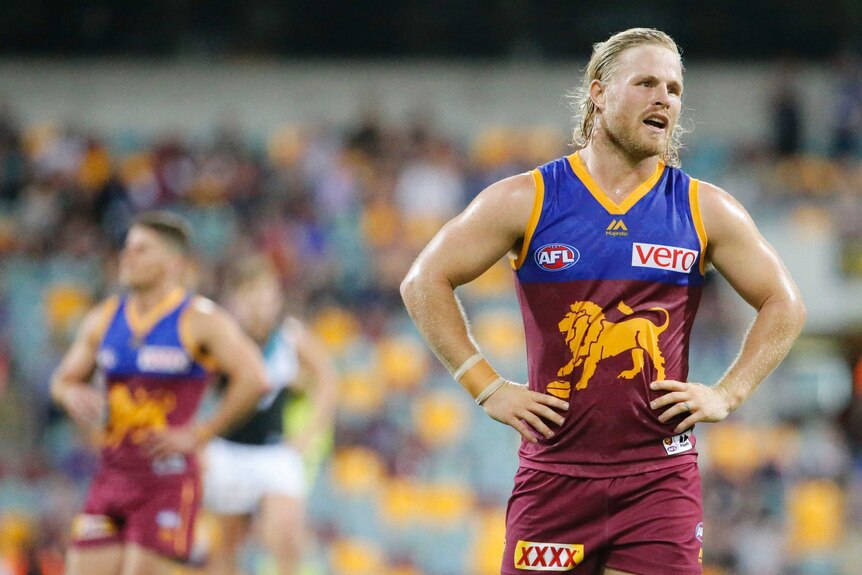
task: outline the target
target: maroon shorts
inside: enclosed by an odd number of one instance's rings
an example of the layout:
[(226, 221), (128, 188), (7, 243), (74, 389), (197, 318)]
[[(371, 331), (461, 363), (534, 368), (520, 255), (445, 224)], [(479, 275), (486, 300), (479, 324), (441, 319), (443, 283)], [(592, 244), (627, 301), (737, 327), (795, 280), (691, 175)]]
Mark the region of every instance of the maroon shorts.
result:
[(508, 505), (506, 539), (501, 573), (505, 575), (570, 571), (576, 574), (601, 574), (604, 567), (639, 575), (700, 575), (703, 529), (701, 487), (697, 463), (692, 463), (667, 469), (634, 475), (604, 479), (577, 478), (520, 467), (515, 477), (515, 486)]
[(102, 469), (94, 478), (83, 510), (74, 520), (72, 528), (72, 543), (77, 549), (101, 545), (133, 543), (166, 557), (181, 560), (187, 560), (192, 541), (193, 527), (201, 500), (200, 480), (197, 471), (189, 471), (178, 475), (160, 476), (132, 474)]

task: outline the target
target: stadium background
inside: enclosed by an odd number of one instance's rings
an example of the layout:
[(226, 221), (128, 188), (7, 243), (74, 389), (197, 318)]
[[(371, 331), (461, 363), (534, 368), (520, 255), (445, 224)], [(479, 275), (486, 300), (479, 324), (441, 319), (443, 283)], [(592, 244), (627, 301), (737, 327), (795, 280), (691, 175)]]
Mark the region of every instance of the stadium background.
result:
[[(414, 256), (436, 229), (488, 183), (567, 153), (571, 120), (563, 95), (578, 82), (592, 43), (633, 24), (660, 27), (678, 39), (687, 60), (684, 169), (726, 188), (747, 206), (797, 278), (809, 308), (809, 324), (788, 359), (739, 412), (720, 425), (698, 427), (706, 511), (704, 571), (711, 575), (853, 575), (862, 572), (862, 77), (862, 5), (854, 0), (592, 2), (467, 1), (331, 2), (252, 0), (244, 2), (6, 0), (0, 21), (0, 567), (0, 574), (58, 574), (71, 516), (78, 507), (95, 461), (80, 433), (48, 405), (47, 380), (88, 305), (115, 289), (116, 255), (128, 218), (138, 210), (162, 206), (183, 212), (195, 223), (199, 291), (218, 299), (226, 265), (247, 254), (263, 250), (279, 265), (292, 309), (328, 343), (342, 375), (339, 415), (331, 450), (318, 468), (310, 506), (315, 538), (304, 573), (346, 575), (484, 575), (498, 568), (504, 509), (516, 463), (517, 436), (479, 411), (424, 348), (399, 302), (398, 285)], [(460, 290), (482, 347), (505, 376), (525, 379), (522, 329), (505, 264)], [(751, 314), (720, 277), (710, 277), (692, 345), (692, 379), (713, 382), (732, 359)], [(273, 573), (266, 557), (252, 546), (243, 558), (251, 573)], [(205, 524), (199, 553), (219, 541)]]

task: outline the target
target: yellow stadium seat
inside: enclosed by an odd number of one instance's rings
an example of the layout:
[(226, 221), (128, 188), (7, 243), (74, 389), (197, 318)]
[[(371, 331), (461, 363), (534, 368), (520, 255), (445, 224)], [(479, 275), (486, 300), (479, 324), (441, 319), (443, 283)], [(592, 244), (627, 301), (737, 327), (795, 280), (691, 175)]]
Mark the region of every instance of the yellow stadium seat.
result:
[(51, 286), (45, 294), (45, 305), (46, 313), (51, 330), (55, 333), (66, 333), (75, 328), (86, 313), (92, 303), (89, 294), (77, 285), (68, 283), (58, 283)]
[(420, 397), (414, 405), (413, 410), (413, 420), (418, 436), (428, 445), (436, 447), (449, 445), (460, 440), (467, 430), (470, 413), (466, 408), (465, 403), (459, 400), (450, 393), (442, 392), (434, 392)]
[(764, 456), (762, 447), (763, 439), (761, 431), (743, 424), (730, 422), (726, 422), (719, 426), (711, 427), (707, 435), (703, 438), (707, 445), (710, 458), (714, 465), (728, 475), (741, 478), (749, 477), (763, 462)]
[(336, 541), (332, 546), (330, 552), (330, 562), (334, 575), (379, 575), (384, 572), (385, 568), (382, 549), (372, 542), (366, 540), (352, 539), (342, 539)]
[(381, 376), (367, 371), (354, 370), (346, 373), (341, 379), (339, 390), (339, 409), (352, 413), (366, 415), (372, 414), (382, 406), (386, 398), (386, 388)]
[(347, 310), (333, 306), (324, 309), (319, 312), (313, 322), (313, 330), (333, 353), (339, 354), (356, 341), (359, 335), (360, 325), (356, 317)]
[(467, 558), (468, 564), (464, 571), (478, 575), (497, 575), (500, 570), (505, 538), (505, 508), (499, 507), (482, 511), (479, 517), (475, 542), (472, 547), (473, 551)]
[(427, 375), (430, 367), (430, 358), (426, 347), (420, 343), (417, 339), (408, 337), (393, 337), (382, 340), (378, 346), (378, 369), (389, 387), (404, 391), (415, 389), (424, 379)]
[(492, 356), (500, 358), (511, 358), (522, 352), (525, 346), (523, 325), (519, 317), (511, 313), (495, 311), (477, 314), (473, 321), (473, 332), (482, 349)]
[(79, 166), (78, 179), (78, 183), (86, 190), (92, 193), (97, 191), (103, 187), (111, 177), (111, 159), (106, 149), (100, 145), (87, 150)]
[(376, 248), (391, 246), (399, 241), (401, 229), (399, 212), (390, 202), (382, 201), (376, 201), (367, 206), (362, 214), (361, 229), (370, 246)]
[(407, 478), (391, 478), (382, 490), (380, 510), (381, 518), (391, 525), (404, 526), (417, 523), (422, 519), (421, 506), (425, 495), (423, 486)]
[(370, 449), (358, 447), (337, 450), (333, 456), (332, 469), (332, 476), (335, 488), (352, 495), (368, 494), (374, 493), (379, 486), (385, 475), (384, 465), (379, 455)]
[(845, 520), (843, 511), (845, 496), (841, 489), (835, 482), (824, 479), (818, 479), (803, 482), (793, 487), (788, 494), (789, 549), (792, 549), (796, 556), (833, 551), (839, 547), (844, 534)]
[(422, 514), (426, 522), (433, 526), (450, 528), (460, 525), (470, 517), (474, 508), (475, 496), (470, 487), (464, 484), (451, 483), (447, 484), (431, 484), (426, 486), (424, 490), (424, 496), (421, 501)]

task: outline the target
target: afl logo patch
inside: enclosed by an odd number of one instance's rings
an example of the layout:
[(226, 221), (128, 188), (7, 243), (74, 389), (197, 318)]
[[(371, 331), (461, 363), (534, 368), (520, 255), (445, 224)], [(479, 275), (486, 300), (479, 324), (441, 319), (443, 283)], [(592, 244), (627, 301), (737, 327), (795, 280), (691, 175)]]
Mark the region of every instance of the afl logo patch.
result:
[(538, 266), (547, 271), (558, 271), (569, 268), (577, 263), (580, 258), (580, 253), (576, 248), (562, 243), (554, 243), (544, 245), (535, 252), (535, 260)]

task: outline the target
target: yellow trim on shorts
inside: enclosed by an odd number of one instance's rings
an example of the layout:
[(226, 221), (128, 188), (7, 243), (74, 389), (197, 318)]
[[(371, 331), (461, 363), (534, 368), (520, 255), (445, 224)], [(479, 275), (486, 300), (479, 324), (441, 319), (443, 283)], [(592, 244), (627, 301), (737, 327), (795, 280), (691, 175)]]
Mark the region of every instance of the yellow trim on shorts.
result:
[(186, 535), (187, 530), (192, 517), (192, 513), (194, 509), (196, 485), (197, 481), (195, 478), (186, 478), (183, 483), (181, 495), (180, 512), (180, 523), (175, 533), (175, 550), (179, 556), (185, 556), (188, 549), (188, 539)]

